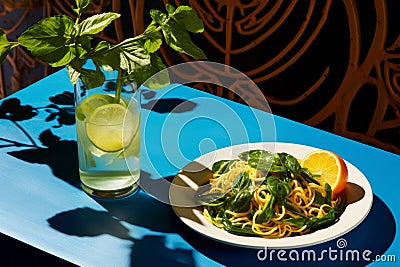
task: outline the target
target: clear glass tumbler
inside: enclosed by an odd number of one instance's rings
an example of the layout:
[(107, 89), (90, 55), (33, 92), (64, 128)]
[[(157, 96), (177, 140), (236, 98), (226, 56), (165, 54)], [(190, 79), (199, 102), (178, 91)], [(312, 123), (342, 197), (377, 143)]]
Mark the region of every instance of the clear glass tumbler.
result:
[(102, 86), (88, 90), (82, 80), (78, 80), (75, 86), (76, 127), (80, 178), (82, 187), (88, 194), (106, 198), (116, 198), (129, 195), (137, 189), (140, 172), (140, 94), (135, 83), (124, 83), (120, 96), (115, 95), (117, 80), (107, 80)]

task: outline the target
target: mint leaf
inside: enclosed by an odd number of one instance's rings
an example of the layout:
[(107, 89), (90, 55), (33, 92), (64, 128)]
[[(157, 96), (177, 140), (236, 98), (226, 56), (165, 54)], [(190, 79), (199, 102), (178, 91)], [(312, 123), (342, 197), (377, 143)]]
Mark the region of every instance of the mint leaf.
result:
[(109, 42), (105, 41), (100, 41), (95, 47), (93, 51), (93, 53), (97, 55), (101, 55), (105, 54), (111, 50), (111, 44)]
[(66, 66), (68, 73), (70, 81), (74, 86), (83, 71), (83, 70), (82, 66), (84, 65), (86, 61), (78, 58), (76, 58), (73, 60)]
[(132, 73), (138, 66), (144, 66), (150, 64), (150, 55), (133, 37), (122, 42), (118, 46), (120, 53), (120, 67), (128, 72), (128, 74)]
[(155, 32), (151, 32), (144, 35), (147, 37), (145, 42), (144, 43), (144, 49), (146, 49), (149, 53), (153, 53), (157, 51), (160, 47), (162, 43), (162, 35), (160, 32), (156, 31)]
[(150, 55), (151, 64), (149, 65), (138, 68), (130, 75), (130, 78), (135, 81), (138, 87), (143, 84), (148, 88), (153, 89), (158, 89), (164, 87), (170, 83), (169, 75), (166, 67), (159, 56), (155, 53)]
[[(204, 31), (204, 26), (202, 21), (195, 10), (188, 6), (182, 5), (177, 8), (171, 15), (175, 21), (176, 21), (188, 31), (191, 32), (196, 33), (200, 33)], [(167, 5), (167, 11), (168, 9), (168, 5)]]
[(72, 8), (75, 13), (79, 15), (82, 13), (86, 12), (89, 8), (91, 3), (91, 0), (75, 0), (75, 1), (77, 8)]
[(105, 13), (94, 15), (82, 21), (79, 25), (79, 31), (80, 35), (83, 35), (88, 34), (92, 35), (96, 34), (100, 32), (111, 23), (116, 19), (120, 17), (120, 14), (119, 14), (112, 12), (107, 12), (109, 13)]
[(167, 19), (167, 15), (160, 11), (161, 10), (156, 10), (152, 9), (151, 11), (150, 9), (150, 15), (153, 20), (154, 21), (159, 24), (163, 24), (166, 20)]
[(25, 47), (36, 57), (48, 63), (54, 67), (62, 66), (66, 65), (76, 57), (76, 49), (73, 45), (74, 41), (73, 37), (76, 32), (74, 28), (74, 22), (71, 18), (64, 16), (55, 16), (43, 19), (20, 35), (18, 39), (19, 44)]
[[(139, 85), (145, 82), (148, 87), (160, 87), (169, 83), (169, 76), (165, 66), (160, 57), (155, 53), (162, 45), (163, 37), (171, 48), (179, 52), (187, 54), (195, 58), (206, 58), (204, 52), (193, 43), (188, 32), (198, 33), (203, 31), (204, 27), (196, 12), (190, 6), (180, 6), (176, 8), (171, 5), (166, 5), (167, 14), (158, 10), (150, 10), (152, 21), (143, 34), (123, 41), (116, 45), (112, 45), (105, 41), (101, 41), (93, 48), (91, 43), (93, 35), (100, 33), (115, 20), (121, 16), (117, 13), (111, 12), (94, 15), (80, 22), (82, 13), (88, 11), (92, 0), (75, 0), (73, 11), (78, 15), (76, 20), (64, 15), (45, 18), (34, 25), (21, 34), (17, 42), (9, 42), (4, 33), (0, 29), (0, 59), (3, 60), (11, 48), (18, 45), (22, 45), (27, 49), (37, 58), (55, 67), (66, 66), (71, 83), (75, 84), (80, 78), (90, 88), (99, 86), (106, 80), (102, 70), (117, 70), (121, 76), (130, 75), (134, 76)], [(84, 65), (88, 59), (92, 60), (96, 68), (95, 70), (83, 69)], [(117, 100), (122, 88), (117, 88), (116, 96)], [(157, 77), (152, 77), (155, 73)], [(149, 77), (153, 78), (147, 81)]]
[(95, 64), (104, 68), (105, 69), (112, 69), (114, 70), (119, 69), (120, 65), (119, 56), (119, 51), (116, 49), (112, 49), (111, 44), (105, 41), (100, 41), (102, 42), (99, 42), (90, 56), (90, 57), (94, 62)]
[(187, 54), (195, 58), (202, 59), (207, 58), (203, 51), (192, 42), (189, 35), (185, 29), (176, 21), (170, 20), (165, 25), (161, 26), (165, 39), (168, 45), (173, 49), (178, 52)]
[(98, 68), (95, 70), (83, 69), (80, 71), (81, 73), (80, 77), (85, 84), (87, 89), (92, 89), (101, 86), (105, 81), (105, 76), (103, 72)]
[(105, 79), (105, 75), (104, 74), (99, 66), (95, 64), (96, 68), (95, 70), (91, 69), (86, 69), (82, 67), (85, 63), (85, 60), (81, 60), (77, 58), (74, 59), (74, 60), (70, 62), (70, 64), (66, 66), (71, 83), (74, 85), (77, 83), (79, 77), (81, 79), (84, 84), (85, 82), (86, 88), (86, 89), (90, 89), (95, 88), (100, 86), (104, 83)]
[(71, 84), (75, 85), (77, 81), (80, 76), (80, 72), (74, 69), (72, 66), (69, 65), (65, 68), (67, 68), (68, 73)]
[(146, 38), (141, 38), (138, 40), (144, 39), (143, 46), (149, 53), (153, 53), (159, 49), (162, 43), (162, 37), (161, 33), (157, 30), (157, 25), (155, 21), (152, 21), (148, 27), (145, 30), (142, 36)]
[(170, 79), (168, 71), (165, 65), (160, 57), (155, 53), (154, 53), (152, 54), (151, 55), (151, 62), (149, 74), (150, 78), (149, 76), (144, 82), (144, 84), (147, 88), (154, 89), (158, 89), (170, 84)]
[(166, 4), (166, 9), (168, 13), (170, 16), (173, 15), (176, 9), (173, 5), (169, 4)]
[(87, 35), (83, 35), (85, 36), (78, 36), (75, 41), (75, 48), (72, 48), (76, 50), (74, 51), (77, 57), (82, 58), (91, 51), (91, 43), (92, 37)]
[(15, 46), (14, 44), (10, 43), (7, 39), (6, 35), (2, 29), (0, 29), (0, 64), (2, 63), (10, 50), (13, 46)]

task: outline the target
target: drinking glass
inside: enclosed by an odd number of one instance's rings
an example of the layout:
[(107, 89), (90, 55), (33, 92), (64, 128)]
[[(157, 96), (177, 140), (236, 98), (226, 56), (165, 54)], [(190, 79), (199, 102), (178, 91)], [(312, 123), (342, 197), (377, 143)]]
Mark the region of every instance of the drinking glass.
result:
[(115, 95), (117, 80), (106, 80), (102, 86), (88, 90), (84, 82), (79, 79), (74, 87), (75, 92), (76, 122), (77, 140), (80, 178), (82, 187), (88, 194), (106, 198), (116, 198), (129, 195), (137, 189), (140, 172), (140, 94), (134, 82), (124, 82), (120, 96)]

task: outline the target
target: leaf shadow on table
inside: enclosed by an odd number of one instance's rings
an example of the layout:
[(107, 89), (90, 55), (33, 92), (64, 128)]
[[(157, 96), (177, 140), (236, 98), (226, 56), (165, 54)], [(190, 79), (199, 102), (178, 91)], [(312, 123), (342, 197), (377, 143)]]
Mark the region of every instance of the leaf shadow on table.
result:
[[(48, 219), (50, 226), (64, 234), (85, 237), (93, 237), (108, 234), (124, 240), (132, 241), (131, 266), (157, 266), (161, 265), (174, 266), (194, 266), (193, 250), (168, 245), (168, 236), (176, 235), (176, 230), (172, 221), (174, 215), (170, 207), (159, 202), (142, 192), (138, 193), (128, 198), (115, 201), (98, 201), (108, 211), (100, 211), (88, 208), (83, 208), (62, 212)], [(7, 147), (7, 154), (18, 159), (31, 164), (46, 164), (52, 169), (54, 176), (81, 190), (78, 169), (77, 146), (75, 140), (63, 140), (58, 136), (54, 134), (51, 128), (57, 128), (74, 124), (73, 94), (66, 92), (49, 97), (50, 104), (42, 107), (35, 107), (28, 105), (22, 105), (19, 99), (13, 98), (2, 101), (0, 105), (0, 118), (13, 122), (23, 133), (30, 142), (23, 143), (0, 137), (1, 141), (5, 143), (0, 148)], [(161, 113), (170, 112), (184, 112), (189, 111), (197, 105), (189, 101), (178, 99), (172, 99), (165, 102), (159, 102), (153, 111)], [(47, 113), (43, 125), (48, 126), (40, 134), (38, 140), (30, 134), (30, 127), (23, 128), (18, 122), (29, 120), (40, 113)], [(140, 236), (130, 233), (124, 222), (146, 229), (146, 234)]]
[(2, 101), (0, 105), (0, 120), (6, 120), (12, 123), (16, 128), (20, 130), (23, 135), (29, 140), (29, 143), (24, 143), (9, 139), (1, 135), (0, 139), (3, 143), (0, 148), (15, 147), (37, 147), (36, 143), (30, 135), (20, 124), (21, 121), (29, 120), (38, 115), (38, 111), (30, 105), (21, 105), (21, 101), (17, 98), (9, 98)]
[(164, 98), (162, 99), (157, 99), (148, 101), (148, 102), (141, 105), (142, 108), (150, 110), (159, 113), (163, 114), (164, 113), (181, 113), (188, 112), (194, 110), (197, 105), (195, 102), (188, 100), (177, 98)]
[(47, 129), (40, 134), (39, 139), (43, 146), (44, 147), (37, 147), (7, 152), (9, 155), (29, 163), (44, 164), (48, 165), (52, 170), (55, 176), (74, 186), (79, 187), (80, 185), (78, 169), (77, 146), (76, 141), (70, 140), (62, 140), (57, 136), (52, 133), (50, 129)]
[(12, 121), (20, 121), (27, 120), (31, 119), (37, 115), (38, 113), (36, 109), (30, 105), (21, 105), (21, 101), (17, 98), (10, 98), (3, 100), (0, 105), (0, 119), (6, 119)]
[(79, 187), (80, 184), (78, 171), (77, 146), (76, 141), (72, 140), (63, 140), (52, 132), (50, 128), (43, 130), (40, 134), (38, 140), (31, 136), (30, 127), (24, 127), (18, 122), (30, 120), (40, 113), (46, 112), (47, 116), (44, 121), (47, 128), (49, 123), (54, 129), (63, 126), (70, 126), (75, 124), (74, 99), (73, 93), (66, 91), (49, 97), (50, 104), (40, 107), (34, 107), (30, 105), (23, 105), (18, 98), (9, 98), (2, 101), (0, 105), (0, 119), (8, 120), (16, 126), (29, 142), (24, 143), (12, 140), (8, 138), (0, 137), (0, 139), (3, 143), (0, 148), (6, 147), (9, 148), (14, 147), (18, 149), (6, 153), (27, 163), (38, 164), (47, 164), (52, 170), (54, 175), (74, 186)]
[(53, 103), (41, 108), (36, 109), (43, 109), (49, 114), (45, 120), (46, 122), (50, 122), (56, 120), (58, 123), (58, 125), (52, 127), (57, 128), (61, 127), (64, 125), (75, 125), (75, 115), (74, 98), (74, 94), (70, 92), (64, 91), (63, 93), (53, 96), (49, 97), (49, 102)]
[[(362, 253), (367, 250), (371, 251), (371, 255), (366, 251), (366, 257), (374, 260), (376, 255), (383, 255), (393, 242), (396, 231), (396, 223), (393, 215), (388, 207), (378, 196), (374, 195), (372, 207), (368, 215), (360, 225), (348, 233), (336, 239), (317, 245), (294, 249), (286, 249), (279, 253), (286, 261), (280, 261), (277, 256), (280, 249), (257, 249), (245, 248), (224, 244), (205, 237), (191, 230), (181, 222), (177, 222), (180, 225), (178, 233), (190, 244), (201, 253), (214, 260), (226, 266), (264, 266), (272, 264), (276, 266), (362, 266), (367, 265), (372, 262), (363, 259)], [(299, 260), (295, 259), (298, 255)]]
[[(130, 257), (132, 266), (195, 266), (193, 251), (189, 249), (168, 245), (168, 236), (174, 235), (178, 232), (176, 221), (176, 217), (169, 205), (160, 202), (139, 189), (136, 193), (126, 198), (115, 200), (106, 200), (98, 198), (94, 198), (106, 211), (101, 211), (86, 207), (67, 211), (59, 213), (48, 219), (49, 225), (54, 229), (62, 233), (69, 235), (83, 237), (93, 237), (103, 235), (109, 235), (132, 242), (131, 253)], [(133, 229), (129, 230), (126, 223), (134, 226)], [(142, 172), (141, 176), (149, 176), (149, 174)], [(113, 263), (111, 258), (109, 264)]]

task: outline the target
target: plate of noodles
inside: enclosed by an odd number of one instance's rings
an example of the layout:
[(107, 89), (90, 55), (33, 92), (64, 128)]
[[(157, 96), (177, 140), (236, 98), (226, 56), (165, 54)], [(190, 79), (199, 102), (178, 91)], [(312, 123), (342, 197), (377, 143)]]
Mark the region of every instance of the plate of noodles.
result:
[[(363, 221), (368, 214), (372, 205), (373, 197), (371, 186), (362, 172), (349, 162), (337, 156), (343, 164), (340, 175), (346, 175), (341, 189), (337, 182), (332, 187), (324, 177), (313, 169), (305, 166), (308, 155), (325, 150), (300, 144), (272, 142), (263, 142), (237, 145), (216, 150), (201, 156), (184, 167), (173, 179), (169, 192), (170, 202), (176, 215), (190, 228), (205, 236), (221, 242), (233, 245), (252, 248), (296, 248), (319, 244), (339, 237), (352, 230)], [(325, 153), (336, 155), (334, 152), (326, 151)], [(321, 166), (328, 163), (321, 162)]]

